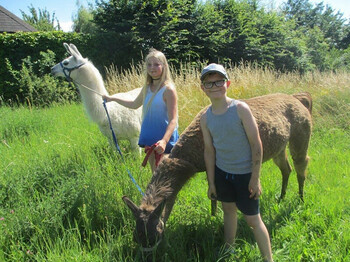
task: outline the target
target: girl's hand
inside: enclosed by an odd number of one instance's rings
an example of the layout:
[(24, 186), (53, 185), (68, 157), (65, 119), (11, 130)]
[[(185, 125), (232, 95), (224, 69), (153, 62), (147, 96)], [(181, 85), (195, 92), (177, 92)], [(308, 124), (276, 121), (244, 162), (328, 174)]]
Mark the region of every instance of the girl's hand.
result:
[(212, 200), (216, 200), (217, 196), (216, 192), (216, 188), (213, 184), (213, 186), (209, 186), (208, 191), (208, 198)]
[(164, 152), (166, 148), (167, 142), (166, 144), (165, 140), (159, 140), (157, 143), (157, 145), (154, 150), (159, 154), (165, 153)]
[(102, 99), (107, 102), (108, 102), (112, 101), (111, 97), (107, 95), (102, 95)]

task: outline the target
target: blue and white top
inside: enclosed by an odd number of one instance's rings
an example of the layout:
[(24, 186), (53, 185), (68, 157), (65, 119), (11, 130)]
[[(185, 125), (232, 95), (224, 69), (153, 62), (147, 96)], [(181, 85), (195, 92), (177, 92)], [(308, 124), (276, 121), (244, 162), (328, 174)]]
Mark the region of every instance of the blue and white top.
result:
[[(163, 86), (156, 94), (150, 106), (146, 106), (154, 93), (150, 89), (150, 87), (147, 87), (147, 91), (144, 102), (144, 110), (148, 110), (144, 114), (144, 118), (142, 122), (140, 135), (138, 144), (142, 147), (151, 146), (158, 141), (162, 139), (166, 131), (169, 121), (168, 113), (166, 104), (163, 98), (164, 91), (166, 90), (166, 86)], [(169, 153), (172, 148), (175, 144), (179, 137), (177, 127), (176, 127), (165, 149), (165, 153)]]
[(207, 122), (207, 126), (212, 137), (214, 146), (216, 153), (216, 165), (222, 170), (228, 173), (235, 174), (246, 174), (252, 172), (252, 154), (250, 145), (242, 123), (237, 112), (237, 101), (232, 99), (232, 102), (229, 106), (228, 110), (224, 113), (219, 115), (212, 114), (212, 107), (210, 106), (206, 112)]

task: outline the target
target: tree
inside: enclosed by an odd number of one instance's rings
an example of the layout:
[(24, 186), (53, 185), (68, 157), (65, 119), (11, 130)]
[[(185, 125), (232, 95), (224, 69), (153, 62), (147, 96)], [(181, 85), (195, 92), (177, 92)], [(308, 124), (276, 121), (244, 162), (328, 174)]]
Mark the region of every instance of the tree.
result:
[(164, 52), (167, 56), (170, 62), (176, 63), (183, 62), (189, 59), (197, 59), (198, 55), (190, 50), (192, 45), (191, 38), (193, 33), (194, 25), (191, 16), (195, 7), (196, 0), (175, 0), (171, 1), (165, 0), (136, 0), (132, 1), (120, 0), (112, 0), (108, 2), (102, 1), (98, 3), (94, 18), (94, 21), (102, 31), (112, 31), (118, 33), (124, 40), (122, 44), (129, 44), (129, 54), (133, 55), (147, 52), (149, 48), (154, 47)]
[(173, 1), (161, 0), (154, 0), (152, 1), (140, 1), (136, 11), (132, 22), (133, 26), (132, 30), (137, 44), (144, 50), (154, 47), (163, 51), (167, 56), (170, 62), (177, 65), (181, 62), (184, 62), (192, 60), (197, 60), (200, 56), (191, 49), (194, 45), (192, 36), (195, 32), (192, 17), (195, 7), (196, 0), (177, 0)]
[(340, 48), (344, 49), (348, 49), (350, 46), (350, 23), (349, 23), (345, 26), (342, 39), (340, 44)]
[[(199, 4), (199, 5), (194, 16), (194, 22), (195, 28), (194, 32), (192, 32), (196, 49), (196, 50), (200, 55), (200, 59), (204, 61), (213, 62), (219, 62), (222, 55), (221, 51), (222, 51), (221, 47), (228, 46), (227, 44), (231, 39), (234, 34), (231, 30), (233, 28), (227, 27), (227, 24), (224, 24), (224, 12), (219, 10), (218, 6), (211, 3), (207, 2)], [(231, 59), (233, 54), (231, 53)]]
[(345, 26), (341, 13), (335, 13), (332, 8), (321, 3), (314, 6), (307, 0), (288, 0), (281, 13), (274, 10), (267, 11), (259, 4), (259, 0), (210, 0), (206, 1), (194, 0), (131, 0), (98, 0), (93, 20), (101, 32), (113, 32), (117, 35), (116, 44), (122, 55), (126, 56), (125, 62), (139, 62), (150, 47), (158, 48), (165, 53), (173, 65), (177, 66), (182, 62), (203, 62), (240, 63), (245, 60), (264, 66), (270, 66), (283, 71), (297, 70), (303, 72), (317, 68), (323, 70), (331, 68), (338, 63), (332, 63), (330, 53), (342, 55), (333, 50), (347, 49), (349, 45), (350, 33), (349, 25)]
[(262, 66), (269, 66), (281, 70), (295, 70), (303, 67), (297, 60), (298, 55), (303, 54), (302, 49), (303, 42), (292, 41), (292, 34), (293, 22), (286, 22), (281, 15), (274, 11), (267, 12), (256, 4), (256, 1), (217, 0), (212, 2), (207, 2), (201, 5), (198, 9), (196, 28), (197, 30), (195, 34), (198, 38), (196, 42), (200, 43), (202, 59), (211, 62), (231, 63), (236, 64), (246, 61), (257, 63)]
[(324, 40), (330, 47), (334, 47), (338, 48), (341, 46), (344, 35), (345, 25), (344, 26), (345, 20), (340, 12), (335, 13), (334, 9), (333, 9), (328, 5), (325, 6), (323, 2), (318, 3), (315, 6), (308, 1), (310, 0), (289, 0), (284, 4), (283, 11), (288, 21), (292, 19), (296, 21), (296, 25), (295, 30), (301, 30), (307, 35), (309, 30), (313, 31), (316, 26), (321, 31), (324, 36)]
[[(132, 32), (133, 26), (132, 21), (135, 13), (137, 9), (135, 5), (138, 1), (118, 0), (111, 0), (107, 2), (103, 0), (100, 0), (100, 2), (96, 2), (96, 8), (94, 12), (94, 16), (93, 21), (96, 25), (101, 33), (109, 34), (109, 36), (111, 31), (114, 35), (115, 41), (115, 46), (117, 46), (118, 51), (123, 57), (123, 62), (115, 61), (115, 65), (119, 67), (121, 66), (125, 66), (133, 62), (139, 62), (142, 58), (140, 50), (137, 46), (133, 31)], [(113, 47), (106, 47), (110, 50), (113, 50)]]
[[(60, 31), (61, 29), (58, 19), (55, 17), (55, 13), (53, 13), (51, 17), (50, 13), (45, 9), (43, 10), (39, 8), (38, 7), (38, 11), (31, 5), (29, 8), (28, 6), (30, 14), (26, 14), (24, 11), (20, 10), (22, 15), (22, 19), (40, 31)], [(57, 25), (54, 25), (56, 21)]]
[(78, 11), (76, 15), (74, 16), (73, 17), (73, 30), (74, 32), (83, 33), (93, 34), (97, 31), (97, 27), (93, 20), (93, 14), (94, 10), (92, 5), (90, 3), (88, 8), (86, 8), (82, 5), (80, 4), (79, 0), (77, 0), (76, 5), (78, 7)]

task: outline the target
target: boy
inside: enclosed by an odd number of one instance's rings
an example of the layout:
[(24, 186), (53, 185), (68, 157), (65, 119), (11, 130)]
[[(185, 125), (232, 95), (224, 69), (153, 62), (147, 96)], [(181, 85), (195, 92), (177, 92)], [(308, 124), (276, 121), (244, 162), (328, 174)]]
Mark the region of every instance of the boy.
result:
[(262, 161), (262, 145), (259, 134), (257, 124), (247, 104), (241, 101), (232, 99), (226, 95), (230, 82), (227, 74), (223, 66), (213, 63), (204, 68), (201, 73), (201, 88), (211, 101), (211, 105), (201, 117), (200, 122), (204, 140), (204, 154), (208, 183), (208, 198), (221, 201), (224, 214), (224, 236), (226, 246), (230, 248), (234, 245), (237, 228), (237, 208), (242, 212), (247, 223), (251, 227), (261, 253), (265, 261), (273, 261), (269, 236), (268, 232), (261, 218), (259, 208), (259, 196), (261, 195), (260, 174), (260, 169)]

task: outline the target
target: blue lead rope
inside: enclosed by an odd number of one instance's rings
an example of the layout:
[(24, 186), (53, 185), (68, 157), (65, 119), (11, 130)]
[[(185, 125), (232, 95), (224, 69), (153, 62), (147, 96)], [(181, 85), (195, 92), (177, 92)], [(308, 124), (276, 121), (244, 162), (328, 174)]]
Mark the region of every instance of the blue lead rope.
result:
[[(112, 133), (113, 140), (116, 147), (125, 165), (126, 165), (126, 163), (119, 146), (117, 140), (115, 133), (113, 129), (109, 114), (107, 108), (106, 104), (106, 100), (103, 100), (103, 105), (106, 112), (106, 113), (108, 120), (110, 129)], [(143, 197), (144, 194), (134, 178), (131, 173), (127, 167), (127, 171), (130, 178), (137, 188)]]

